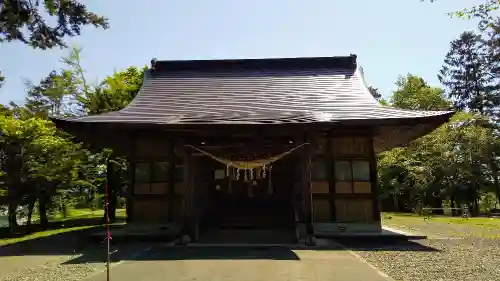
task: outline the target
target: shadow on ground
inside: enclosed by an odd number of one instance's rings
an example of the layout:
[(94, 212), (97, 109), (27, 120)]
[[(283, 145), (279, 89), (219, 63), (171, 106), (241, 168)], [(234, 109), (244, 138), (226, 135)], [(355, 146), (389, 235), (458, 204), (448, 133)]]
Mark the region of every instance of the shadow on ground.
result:
[[(91, 233), (105, 230), (105, 226), (101, 225), (102, 221), (100, 218), (94, 218), (92, 219), (83, 219), (71, 220), (63, 222), (50, 223), (48, 229), (59, 229), (70, 228), (80, 226), (89, 226), (89, 228), (79, 230), (75, 230), (43, 237), (36, 238), (29, 240), (15, 243), (10, 245), (0, 246), (0, 257), (5, 256), (43, 255), (67, 255), (82, 252), (89, 247), (95, 247), (101, 243), (92, 243), (95, 245), (90, 245), (89, 238)], [(16, 234), (2, 235), (0, 238), (11, 238), (22, 237), (30, 233), (18, 233)]]
[[(342, 246), (337, 244), (330, 246), (317, 247), (311, 248), (300, 246), (295, 247), (291, 246), (262, 246), (250, 247), (228, 246), (165, 246), (165, 244), (153, 243), (122, 246), (118, 245), (112, 249), (117, 251), (112, 255), (112, 261), (116, 262), (124, 260), (144, 261), (193, 260), (297, 260), (301, 260), (295, 251), (344, 251), (348, 250), (363, 251), (404, 251), (427, 252), (438, 252), (438, 250), (413, 242), (408, 241), (406, 242), (399, 241), (392, 243), (359, 243), (352, 245), (347, 244)], [(101, 249), (86, 253), (75, 259), (66, 262), (66, 264), (73, 264), (99, 262), (104, 262), (106, 250), (101, 245)], [(132, 247), (136, 247), (132, 251)]]
[[(157, 261), (180, 260), (301, 260), (296, 253), (289, 248), (285, 247), (213, 247), (209, 246), (205, 247), (163, 247), (159, 245), (158, 246), (142, 253), (132, 257), (126, 256), (118, 250), (113, 256), (113, 261), (127, 260), (144, 261)], [(78, 258), (66, 262), (66, 264), (74, 264), (96, 262), (91, 255), (83, 255)]]
[(389, 241), (378, 242), (374, 241), (361, 241), (347, 240), (345, 241), (339, 241), (346, 249), (354, 251), (400, 251), (423, 252), (440, 252), (441, 250), (426, 246), (417, 242), (413, 241), (405, 241), (401, 240)]
[[(310, 248), (289, 246), (243, 247), (234, 247), (226, 246), (222, 247), (202, 246), (191, 247), (175, 246), (165, 246), (165, 243), (144, 241), (112, 241), (112, 250), (116, 251), (112, 256), (112, 261), (131, 260), (199, 260), (218, 259), (222, 260), (241, 259), (288, 260), (299, 260), (294, 250), (335, 251), (355, 250), (360, 251), (404, 251), (427, 252), (437, 252), (438, 250), (423, 245), (416, 242), (400, 240), (400, 239), (378, 241), (358, 238), (339, 241), (344, 247), (332, 242), (326, 246), (321, 246)], [(0, 247), (0, 256), (52, 255), (80, 255), (67, 263), (103, 262), (106, 260), (106, 243), (89, 239), (91, 233), (104, 230), (104, 226), (99, 226), (100, 220), (95, 220), (96, 227), (88, 229), (69, 232), (31, 240)]]

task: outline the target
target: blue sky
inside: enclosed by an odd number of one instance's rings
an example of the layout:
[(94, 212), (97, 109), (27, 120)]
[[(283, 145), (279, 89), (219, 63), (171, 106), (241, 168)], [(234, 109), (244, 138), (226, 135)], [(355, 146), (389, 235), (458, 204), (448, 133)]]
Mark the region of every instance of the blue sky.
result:
[[(87, 78), (91, 82), (96, 82), (115, 71), (131, 66), (144, 66), (154, 57), (161, 60), (180, 59), (256, 58), (277, 57), (326, 56), (357, 54), (359, 63), (363, 66), (367, 83), (380, 89), (384, 96), (390, 95), (398, 75), (410, 72), (422, 77), (433, 85), (440, 86), (436, 76), (451, 41), (463, 31), (476, 28), (474, 22), (448, 18), (446, 12), (470, 6), (473, 0), (441, 0), (434, 3), (422, 3), (418, 0), (341, 1), (337, 0), (275, 0), (271, 1), (257, 0), (213, 0), (209, 1), (191, 0), (149, 0), (138, 6), (137, 1), (125, 0), (87, 0), (89, 9), (109, 18), (111, 27), (107, 30), (84, 28), (82, 36), (69, 39), (70, 43), (83, 48), (82, 59)], [(52, 70), (62, 68), (59, 58), (69, 51), (57, 49), (47, 51), (33, 50), (19, 43), (0, 44), (0, 68), (7, 79), (5, 86), (0, 90), (0, 102), (5, 103), (10, 100), (21, 101), (25, 94), (23, 79), (29, 79), (36, 83)]]

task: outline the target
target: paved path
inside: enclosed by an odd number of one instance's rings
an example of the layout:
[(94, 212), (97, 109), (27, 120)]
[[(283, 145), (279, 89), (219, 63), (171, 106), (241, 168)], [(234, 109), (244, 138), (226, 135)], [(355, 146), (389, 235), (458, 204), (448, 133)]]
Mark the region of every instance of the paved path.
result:
[[(156, 247), (145, 251), (141, 254), (115, 265), (111, 269), (111, 280), (130, 281), (154, 281), (158, 280), (181, 281), (191, 280), (202, 281), (292, 281), (300, 280), (305, 281), (314, 280), (329, 281), (333, 280), (344, 281), (383, 281), (392, 280), (362, 260), (351, 252), (340, 248), (333, 250), (293, 250), (283, 247), (264, 248), (236, 247)], [(85, 280), (92, 281), (99, 281), (106, 280), (104, 272)]]

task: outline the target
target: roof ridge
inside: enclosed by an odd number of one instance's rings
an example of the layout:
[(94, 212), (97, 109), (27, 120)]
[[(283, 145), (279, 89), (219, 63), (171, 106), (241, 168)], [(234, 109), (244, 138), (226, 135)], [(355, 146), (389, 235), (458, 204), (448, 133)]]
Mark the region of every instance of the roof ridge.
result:
[(317, 57), (274, 58), (268, 58), (258, 59), (254, 58), (242, 59), (228, 59), (206, 60), (163, 60), (151, 59), (151, 70), (154, 72), (191, 70), (202, 71), (238, 70), (249, 69), (261, 70), (282, 69), (306, 69), (329, 68), (338, 68), (355, 69), (357, 65), (357, 56), (354, 54), (347, 56)]

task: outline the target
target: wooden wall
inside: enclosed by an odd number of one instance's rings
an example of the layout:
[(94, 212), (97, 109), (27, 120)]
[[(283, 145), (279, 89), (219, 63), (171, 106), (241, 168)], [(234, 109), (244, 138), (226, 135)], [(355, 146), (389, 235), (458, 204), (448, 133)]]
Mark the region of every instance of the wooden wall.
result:
[(169, 139), (166, 135), (152, 134), (144, 134), (136, 137), (132, 142), (130, 159), (131, 179), (133, 183), (129, 203), (131, 206), (130, 214), (132, 217), (131, 221), (142, 223), (146, 223), (165, 224), (175, 222), (181, 222), (183, 218), (184, 190), (185, 182), (183, 157), (182, 156), (183, 151), (174, 150), (175, 142)]
[[(328, 222), (365, 223), (379, 220), (377, 197), (374, 188), (376, 173), (372, 139), (368, 137), (357, 136), (353, 137), (338, 136), (325, 134), (312, 139), (311, 160), (311, 184), (313, 219), (315, 223)], [(187, 158), (195, 161), (197, 157), (186, 158), (188, 150), (182, 144), (182, 140), (169, 139), (167, 135), (157, 135), (144, 134), (137, 137), (131, 143), (131, 178), (134, 183), (129, 201), (131, 220), (135, 222), (160, 223), (182, 223), (185, 218), (185, 212), (193, 202), (187, 201), (193, 186), (202, 187), (202, 182), (188, 183), (188, 174), (199, 173), (192, 169), (188, 171), (186, 167)]]
[(372, 139), (368, 137), (336, 137), (329, 134), (316, 139), (312, 156), (311, 187), (313, 202), (313, 222), (354, 222), (358, 223), (371, 222), (377, 219), (375, 205), (376, 197), (372, 190), (376, 164), (374, 160)]

